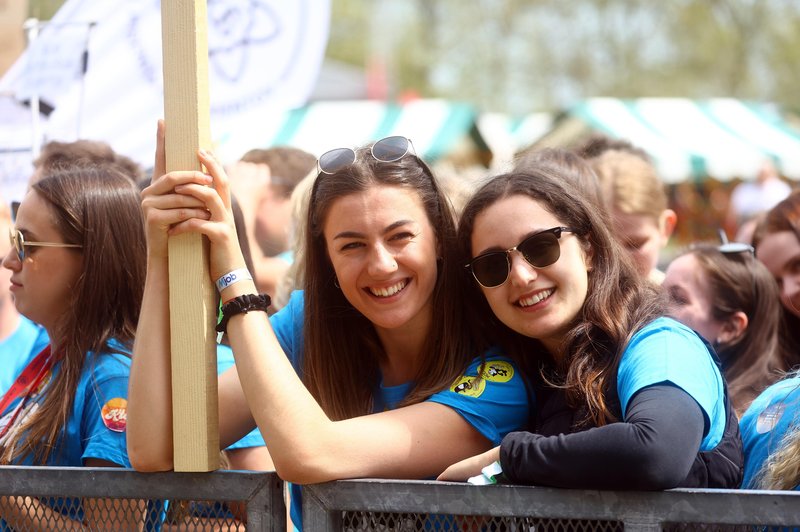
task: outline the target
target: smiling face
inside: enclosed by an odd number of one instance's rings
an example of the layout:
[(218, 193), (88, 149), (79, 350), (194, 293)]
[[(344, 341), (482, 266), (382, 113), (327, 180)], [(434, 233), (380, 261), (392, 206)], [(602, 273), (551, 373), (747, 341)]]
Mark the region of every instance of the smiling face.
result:
[[(583, 306), (587, 296), (588, 284), (589, 259), (578, 236), (565, 232), (559, 240), (560, 258), (553, 264), (539, 269), (532, 267), (517, 250), (510, 253), (511, 269), (508, 279), (500, 286), (481, 289), (495, 315), (507, 326), (518, 333), (541, 341), (551, 354), (558, 354), (563, 337)], [(476, 216), (471, 237), (472, 258), (489, 251), (502, 251), (515, 246), (527, 237), (537, 232), (566, 224), (547, 211), (541, 203), (527, 196), (515, 195), (503, 198), (492, 204)]]
[[(83, 261), (80, 249), (72, 248), (26, 246), (24, 261), (20, 261), (13, 245), (3, 260), (3, 266), (12, 272), (10, 289), (13, 295), (17, 310), (22, 314), (45, 327), (52, 337), (66, 314), (72, 301), (72, 290), (82, 271)], [(32, 190), (26, 196), (19, 208), (16, 220), (16, 227), (27, 241), (61, 243), (65, 240), (53, 224), (54, 216), (51, 205), (40, 196), (36, 191)]]
[(352, 305), (375, 325), (376, 329), (396, 330), (401, 328), (425, 334), (430, 330), (432, 296), (437, 278), (437, 243), (435, 234), (418, 194), (404, 187), (373, 185), (364, 191), (343, 196), (333, 201), (324, 221), (323, 231), (328, 254), (343, 294)]
[(767, 268), (777, 282), (780, 290), (780, 298), (783, 305), (789, 312), (800, 318), (800, 239), (791, 231), (781, 231), (764, 235), (759, 243), (756, 251), (757, 257)]
[(709, 281), (704, 271), (695, 256), (690, 252), (674, 259), (669, 265), (662, 285), (669, 295), (671, 303), (671, 315), (681, 322), (692, 328), (710, 342), (715, 342), (718, 338), (723, 327), (723, 323), (713, 317), (712, 295), (709, 289)]

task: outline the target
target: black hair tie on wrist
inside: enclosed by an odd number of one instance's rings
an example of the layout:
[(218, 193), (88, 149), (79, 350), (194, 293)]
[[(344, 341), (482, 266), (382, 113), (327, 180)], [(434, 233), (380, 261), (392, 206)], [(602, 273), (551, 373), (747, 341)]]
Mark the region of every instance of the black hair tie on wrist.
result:
[(270, 296), (266, 294), (245, 294), (233, 298), (222, 306), (222, 317), (216, 328), (216, 332), (226, 332), (228, 322), (231, 317), (235, 315), (252, 311), (260, 311), (267, 312), (271, 302)]

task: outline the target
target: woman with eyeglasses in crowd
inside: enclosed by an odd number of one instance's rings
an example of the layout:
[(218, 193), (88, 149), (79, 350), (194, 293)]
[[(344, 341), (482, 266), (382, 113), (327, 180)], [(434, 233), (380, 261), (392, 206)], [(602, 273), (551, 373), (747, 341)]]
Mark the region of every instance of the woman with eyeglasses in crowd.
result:
[[(221, 327), (227, 330), (237, 365), (219, 380), (220, 440), (223, 445), (241, 436), (258, 423), (281, 478), (299, 484), (358, 477), (432, 478), (452, 462), (491, 448), (508, 432), (523, 425), (528, 413), (526, 388), (512, 362), (495, 352), (480, 353), (464, 321), (455, 245), (455, 223), (449, 205), (426, 164), (415, 155), (408, 139), (392, 136), (356, 150), (342, 148), (325, 153), (318, 161), (320, 172), (312, 188), (307, 223), (304, 290), (294, 294), (286, 307), (267, 320), (267, 298), (256, 294), (254, 283), (244, 280), (227, 285), (229, 271), (247, 278), (231, 219), (228, 180), (218, 160), (201, 150), (198, 157), (209, 173), (171, 171), (144, 191), (143, 207), (148, 223), (149, 263), (143, 310), (138, 330), (132, 374), (128, 443), (133, 466), (141, 470), (163, 470), (172, 468), (172, 433), (169, 390), (167, 275), (167, 236), (193, 231), (202, 233), (211, 240), (210, 269), (225, 302)], [(298, 506), (294, 505), (293, 518), (299, 526)]]
[(776, 284), (768, 270), (755, 258), (752, 246), (739, 243), (725, 243), (721, 245), (697, 244), (674, 259), (668, 266), (663, 284), (671, 303), (670, 314), (679, 321), (687, 325), (711, 343), (720, 359), (732, 402), (738, 415), (742, 414), (756, 396), (778, 379), (787, 368), (781, 347), (781, 308)]
[(553, 167), (529, 166), (526, 174), (506, 174), (494, 178), (477, 191), (464, 210), (459, 226), (459, 245), (474, 281), (467, 300), (477, 319), (490, 326), (525, 366), (535, 394), (535, 411), (527, 431), (509, 433), (499, 447), (451, 466), (440, 476), (440, 480), (462, 480), (472, 477), (496, 478), (500, 468), (509, 482), (576, 488), (607, 489), (664, 489), (679, 486), (738, 487), (741, 477), (741, 448), (736, 417), (726, 398), (724, 382), (711, 352), (699, 337), (687, 327), (664, 316), (666, 308), (657, 287), (638, 273), (609, 230), (608, 220)]
[[(129, 467), (125, 437), (130, 355), (141, 302), (145, 273), (145, 237), (138, 191), (132, 181), (110, 166), (59, 171), (34, 183), (21, 203), (11, 235), (12, 247), (3, 260), (3, 266), (11, 271), (11, 289), (18, 312), (45, 328), (51, 341), (24, 369), (0, 401), (0, 463), (16, 465), (111, 467)], [(134, 506), (123, 506), (110, 500), (96, 499), (90, 501), (5, 497), (0, 498), (1, 525), (14, 529), (68, 529), (84, 527), (95, 529), (108, 527), (108, 515), (118, 516), (115, 527), (138, 529), (143, 514)]]
[(800, 488), (800, 376), (798, 372), (800, 360), (800, 192), (795, 192), (771, 209), (756, 229), (753, 240), (757, 257), (771, 273), (776, 282), (783, 308), (784, 324), (783, 338), (787, 353), (787, 366), (794, 369), (784, 379), (772, 385), (755, 399), (743, 416), (740, 423), (745, 453), (745, 466), (743, 487), (754, 489), (779, 489), (796, 490)]

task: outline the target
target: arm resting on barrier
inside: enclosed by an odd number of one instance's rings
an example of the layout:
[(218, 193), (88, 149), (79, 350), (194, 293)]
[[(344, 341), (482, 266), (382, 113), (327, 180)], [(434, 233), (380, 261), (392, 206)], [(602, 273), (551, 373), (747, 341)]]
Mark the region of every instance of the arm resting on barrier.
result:
[(510, 482), (572, 488), (646, 490), (656, 490), (676, 487), (686, 476), (699, 449), (704, 429), (704, 419), (701, 409), (691, 396), (679, 388), (668, 385), (655, 385), (643, 389), (631, 400), (625, 420), (575, 433), (548, 437), (524, 432), (511, 433), (501, 442), (500, 457), (504, 472)]

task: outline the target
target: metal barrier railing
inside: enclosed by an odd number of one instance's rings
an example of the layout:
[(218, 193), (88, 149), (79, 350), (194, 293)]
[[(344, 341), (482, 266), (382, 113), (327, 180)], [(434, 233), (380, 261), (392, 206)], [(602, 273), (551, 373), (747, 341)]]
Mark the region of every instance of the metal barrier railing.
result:
[(444, 530), (495, 531), (504, 530), (547, 531), (622, 530), (627, 531), (688, 530), (777, 530), (786, 527), (800, 529), (800, 492), (768, 491), (679, 489), (657, 492), (624, 492), (589, 490), (577, 490), (505, 485), (483, 486), (426, 481), (352, 480), (304, 487), (303, 513), (304, 529), (308, 531), (404, 530)]
[[(304, 487), (303, 504), (304, 528), (308, 532), (377, 530), (387, 532), (443, 530), (487, 531), (546, 531), (773, 530), (800, 529), (800, 492), (677, 489), (660, 492), (629, 492), (561, 489), (505, 485), (483, 486), (425, 481), (366, 480), (338, 481)], [(15, 530), (65, 530), (73, 526), (102, 530), (244, 530), (285, 532), (287, 528), (282, 481), (273, 473), (222, 471), (210, 473), (143, 473), (114, 468), (7, 467), (0, 467), (0, 515)], [(244, 508), (241, 512), (229, 508), (217, 515), (207, 509), (237, 502)], [(88, 513), (101, 518), (87, 523), (83, 515)], [(21, 512), (28, 515), (28, 521), (15, 521)], [(162, 503), (165, 499), (171, 502), (166, 510)]]
[[(4, 466), (0, 468), (0, 515), (13, 530), (66, 530), (85, 527), (95, 530), (250, 530), (276, 532), (286, 532), (286, 517), (282, 481), (273, 473), (241, 471), (220, 471), (209, 473), (139, 473), (129, 469), (108, 468), (29, 467)], [(88, 523), (87, 515), (94, 516)]]

